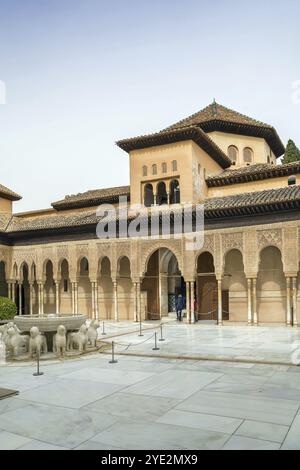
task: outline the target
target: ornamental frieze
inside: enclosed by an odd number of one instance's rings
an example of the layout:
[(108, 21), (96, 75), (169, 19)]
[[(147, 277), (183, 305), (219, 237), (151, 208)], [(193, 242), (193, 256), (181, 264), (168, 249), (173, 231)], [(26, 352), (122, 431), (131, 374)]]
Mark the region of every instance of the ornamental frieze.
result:
[(282, 230), (280, 229), (273, 229), (271, 230), (267, 230), (257, 231), (257, 241), (259, 249), (263, 248), (267, 246), (275, 246), (279, 248), (283, 247), (282, 246)]
[(237, 249), (243, 252), (243, 233), (241, 232), (236, 232), (238, 233), (233, 233), (223, 234), (222, 237), (222, 243), (223, 253), (225, 253), (232, 249)]

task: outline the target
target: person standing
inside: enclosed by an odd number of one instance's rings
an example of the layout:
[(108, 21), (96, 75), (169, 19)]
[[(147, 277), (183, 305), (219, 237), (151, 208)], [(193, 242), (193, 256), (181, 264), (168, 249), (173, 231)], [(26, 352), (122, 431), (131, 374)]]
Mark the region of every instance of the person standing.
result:
[(179, 294), (176, 300), (176, 309), (177, 321), (182, 321), (182, 317), (183, 303), (183, 298), (181, 294)]

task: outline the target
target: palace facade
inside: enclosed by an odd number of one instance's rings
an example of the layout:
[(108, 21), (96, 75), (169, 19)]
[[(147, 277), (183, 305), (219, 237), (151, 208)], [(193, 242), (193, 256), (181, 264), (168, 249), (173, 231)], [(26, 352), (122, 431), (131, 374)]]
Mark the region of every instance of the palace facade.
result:
[[(119, 320), (157, 319), (171, 314), (175, 309), (175, 297), (181, 293), (186, 299), (186, 317), (188, 322), (212, 320), (221, 325), (225, 322), (244, 322), (250, 324), (278, 323), (296, 326), (300, 320), (300, 285), (299, 262), (300, 226), (300, 162), (283, 165), (277, 164), (285, 149), (274, 127), (245, 116), (214, 102), (203, 110), (157, 133), (118, 141), (117, 145), (129, 155), (130, 173), (130, 186), (91, 190), (53, 202), (51, 208), (27, 213), (13, 213), (13, 204), (22, 197), (0, 184), (0, 294), (11, 298), (17, 302), (19, 314), (84, 313), (91, 318)], [(176, 212), (184, 205), (204, 205), (204, 245), (199, 249), (187, 250), (184, 236), (173, 235), (150, 238), (141, 233), (130, 239), (117, 232), (114, 239), (98, 239), (95, 228), (101, 218), (95, 211), (100, 204), (112, 204), (117, 206), (120, 196), (127, 197), (132, 207), (143, 206), (139, 211), (146, 219), (153, 205), (163, 217), (170, 216), (173, 223)]]

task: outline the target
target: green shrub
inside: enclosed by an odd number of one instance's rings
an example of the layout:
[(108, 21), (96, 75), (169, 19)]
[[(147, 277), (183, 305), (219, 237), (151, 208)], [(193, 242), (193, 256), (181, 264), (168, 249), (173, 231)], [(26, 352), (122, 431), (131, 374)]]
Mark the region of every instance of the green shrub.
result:
[(11, 300), (8, 298), (4, 297), (0, 297), (0, 320), (10, 320), (14, 318), (17, 314), (17, 307), (15, 303)]

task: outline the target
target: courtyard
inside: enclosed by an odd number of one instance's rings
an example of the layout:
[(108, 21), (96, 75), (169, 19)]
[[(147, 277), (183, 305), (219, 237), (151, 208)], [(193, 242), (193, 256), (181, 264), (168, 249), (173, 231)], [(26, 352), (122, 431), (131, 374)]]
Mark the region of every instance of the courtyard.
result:
[[(184, 325), (172, 321), (163, 328), (165, 342), (159, 342), (160, 351), (153, 351), (153, 333), (159, 330), (159, 325), (144, 324), (144, 337), (138, 337), (137, 325), (132, 323), (108, 324), (105, 342), (115, 340), (118, 363), (109, 364), (110, 355), (99, 352), (73, 359), (41, 361), (42, 376), (34, 378), (35, 362), (2, 362), (0, 369), (0, 387), (19, 390), (19, 395), (0, 401), (0, 449), (96, 449), (179, 449), (300, 449), (300, 367), (288, 364), (299, 343), (300, 337), (298, 330), (281, 327), (268, 327), (227, 326), (220, 328), (213, 325)], [(226, 356), (224, 361), (208, 359), (213, 350), (218, 355)], [(264, 355), (273, 358), (274, 363), (263, 364)], [(199, 353), (208, 355), (205, 360), (195, 358)]]

